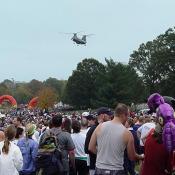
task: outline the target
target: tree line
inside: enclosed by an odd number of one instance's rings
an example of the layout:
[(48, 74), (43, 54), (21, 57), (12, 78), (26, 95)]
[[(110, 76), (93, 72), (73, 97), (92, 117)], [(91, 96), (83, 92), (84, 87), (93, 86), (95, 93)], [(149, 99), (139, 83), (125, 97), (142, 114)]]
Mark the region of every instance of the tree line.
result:
[[(41, 105), (39, 105), (44, 107), (50, 100), (50, 98), (55, 99), (50, 101), (52, 101), (58, 102), (62, 97), (63, 92), (65, 88), (67, 81), (65, 80), (59, 80), (55, 78), (48, 78), (47, 80), (43, 81), (44, 82), (34, 79), (27, 83), (28, 82), (16, 82), (12, 80), (9, 80), (7, 79), (0, 83), (0, 96), (3, 95), (7, 95), (5, 94), (11, 95), (15, 98), (18, 104), (28, 104), (31, 99), (35, 97), (40, 97), (41, 100), (40, 101)], [(51, 103), (53, 106), (53, 102)]]
[(5, 94), (10, 94), (14, 96), (19, 103), (27, 103), (32, 97), (37, 96), (46, 88), (53, 92), (52, 94), (55, 94), (55, 100), (60, 100), (73, 106), (78, 109), (95, 108), (99, 106), (105, 106), (114, 107), (119, 101), (127, 104), (145, 102), (148, 96), (149, 95), (154, 92), (158, 92), (163, 95), (174, 96), (175, 92), (175, 28), (170, 28), (165, 33), (160, 35), (153, 40), (143, 43), (139, 46), (138, 50), (134, 50), (130, 56), (128, 64), (123, 64), (119, 62), (116, 62), (112, 59), (105, 59), (105, 64), (103, 64), (94, 58), (86, 58), (79, 63), (78, 63), (76, 68), (72, 73), (68, 80), (59, 80), (55, 78), (49, 78), (42, 82), (37, 80), (33, 80), (28, 83), (15, 83), (10, 80), (4, 80), (0, 85), (0, 95)]

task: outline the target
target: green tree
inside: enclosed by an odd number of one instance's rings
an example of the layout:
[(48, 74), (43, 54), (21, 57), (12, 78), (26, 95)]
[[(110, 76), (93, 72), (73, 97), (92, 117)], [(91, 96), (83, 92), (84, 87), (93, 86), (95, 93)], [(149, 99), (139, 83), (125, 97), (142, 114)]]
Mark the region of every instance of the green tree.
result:
[(19, 104), (28, 104), (31, 99), (32, 99), (33, 95), (32, 93), (31, 95), (29, 88), (28, 89), (27, 84), (23, 83), (18, 83), (16, 86), (15, 92), (14, 96), (16, 100), (18, 103)]
[(170, 73), (169, 74), (165, 80), (161, 81), (160, 86), (161, 88), (160, 93), (164, 95), (169, 95), (167, 96), (175, 97), (175, 71)]
[(33, 94), (33, 96), (37, 96), (37, 95), (42, 88), (44, 87), (42, 82), (34, 79), (32, 80), (27, 84), (27, 88), (28, 88), (31, 94)]
[(95, 97), (96, 99), (96, 82), (99, 75), (104, 73), (105, 72), (105, 68), (103, 64), (96, 60), (92, 58), (88, 59), (84, 59), (82, 62), (78, 63), (76, 70), (74, 70), (72, 75), (69, 77), (66, 88), (66, 101), (72, 105), (73, 105), (78, 108), (87, 108), (92, 106), (92, 102)]
[(158, 36), (155, 40), (147, 42), (146, 44), (141, 44), (138, 50), (133, 52), (130, 57), (129, 65), (133, 67), (138, 73), (139, 75), (143, 77), (143, 80), (149, 91), (149, 93), (155, 92), (156, 91), (161, 92), (162, 90), (162, 82), (164, 82), (168, 79), (169, 75), (175, 72), (175, 29), (173, 28), (168, 30), (163, 34)]
[(144, 100), (144, 87), (142, 81), (138, 76), (135, 70), (128, 65), (125, 65), (121, 63), (117, 63), (112, 60), (113, 59), (107, 60), (106, 58), (106, 64), (107, 62), (106, 69), (106, 73), (101, 76), (98, 81), (100, 83), (97, 83), (98, 91), (96, 91), (96, 92), (98, 96), (95, 100), (94, 103), (98, 106), (104, 106), (115, 107), (116, 103), (120, 102), (125, 103), (130, 105), (132, 102), (136, 103)]
[(55, 91), (59, 97), (61, 99), (63, 95), (64, 89), (67, 81), (65, 80), (59, 80), (55, 78), (50, 78), (52, 77), (48, 78), (45, 82), (44, 80), (44, 85), (48, 87), (50, 87), (54, 89), (55, 89)]
[(6, 79), (1, 83), (5, 84), (8, 89), (10, 89), (14, 88), (14, 80), (12, 81), (8, 79)]
[(13, 81), (6, 79), (1, 83), (7, 88), (4, 92), (4, 94), (8, 94), (13, 96), (15, 92), (15, 89), (16, 85), (14, 79)]
[(10, 90), (4, 83), (0, 83), (0, 96), (3, 95), (11, 95), (11, 91)]

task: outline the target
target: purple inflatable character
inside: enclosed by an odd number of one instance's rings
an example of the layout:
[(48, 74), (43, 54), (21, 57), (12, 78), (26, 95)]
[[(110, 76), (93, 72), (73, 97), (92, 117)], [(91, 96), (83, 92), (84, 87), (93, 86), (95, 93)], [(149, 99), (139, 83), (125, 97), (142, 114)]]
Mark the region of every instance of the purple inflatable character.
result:
[(163, 129), (163, 135), (162, 133), (163, 138), (163, 142), (169, 152), (173, 151), (175, 148), (175, 124), (174, 111), (173, 109), (169, 104), (165, 103), (160, 105), (159, 106), (157, 109), (157, 113), (156, 113), (158, 118), (158, 122), (161, 126)]
[(164, 143), (166, 147), (169, 152), (173, 151), (175, 148), (175, 124), (174, 111), (172, 107), (169, 104), (165, 103), (164, 99), (160, 94), (156, 93), (153, 93), (148, 99), (148, 105), (150, 109), (151, 112), (156, 112), (158, 119), (158, 123), (163, 129), (163, 133), (162, 135), (163, 139), (163, 143)]
[(155, 93), (151, 95), (150, 95), (148, 99), (148, 102), (147, 103), (151, 113), (154, 112), (156, 112), (156, 110), (159, 106), (161, 104), (165, 103), (164, 100), (164, 99), (160, 94), (156, 93)]

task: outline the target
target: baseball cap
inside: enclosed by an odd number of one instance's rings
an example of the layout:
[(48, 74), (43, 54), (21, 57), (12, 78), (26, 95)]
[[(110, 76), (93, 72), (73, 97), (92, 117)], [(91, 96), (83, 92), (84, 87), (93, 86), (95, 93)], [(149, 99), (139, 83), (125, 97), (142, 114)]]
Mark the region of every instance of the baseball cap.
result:
[(97, 109), (97, 115), (103, 114), (112, 115), (113, 115), (113, 112), (111, 111), (112, 110), (106, 107), (101, 107)]
[(87, 116), (86, 115), (86, 119), (89, 120), (94, 120), (96, 117), (94, 115), (90, 114)]
[(82, 117), (87, 117), (89, 114), (89, 112), (83, 112), (82, 115)]

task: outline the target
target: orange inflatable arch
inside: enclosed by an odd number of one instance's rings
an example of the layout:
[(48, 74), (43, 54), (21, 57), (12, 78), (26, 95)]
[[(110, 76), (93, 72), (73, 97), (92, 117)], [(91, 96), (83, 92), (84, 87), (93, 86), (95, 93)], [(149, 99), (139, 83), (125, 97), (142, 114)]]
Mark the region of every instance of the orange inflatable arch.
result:
[(35, 108), (37, 106), (38, 102), (38, 97), (33, 97), (35, 98), (32, 98), (28, 105), (28, 108)]
[(0, 97), (0, 103), (1, 105), (3, 101), (8, 101), (12, 106), (13, 107), (17, 107), (17, 102), (16, 101), (12, 96), (8, 95), (3, 95), (1, 96)]

